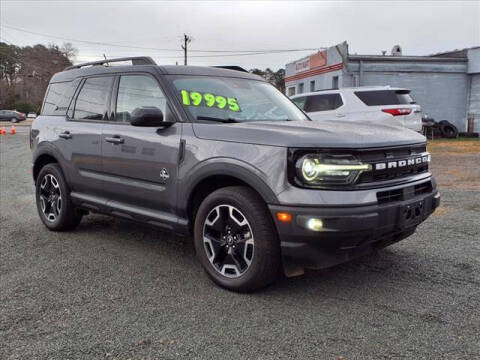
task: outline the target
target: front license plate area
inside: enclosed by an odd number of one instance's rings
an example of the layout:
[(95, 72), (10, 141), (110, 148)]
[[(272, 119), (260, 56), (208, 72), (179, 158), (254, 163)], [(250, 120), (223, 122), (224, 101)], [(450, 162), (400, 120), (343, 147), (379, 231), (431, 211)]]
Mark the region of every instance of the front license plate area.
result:
[(424, 200), (420, 201), (416, 201), (403, 206), (399, 210), (399, 228), (406, 228), (416, 226), (421, 223), (424, 217), (424, 209), (425, 211)]

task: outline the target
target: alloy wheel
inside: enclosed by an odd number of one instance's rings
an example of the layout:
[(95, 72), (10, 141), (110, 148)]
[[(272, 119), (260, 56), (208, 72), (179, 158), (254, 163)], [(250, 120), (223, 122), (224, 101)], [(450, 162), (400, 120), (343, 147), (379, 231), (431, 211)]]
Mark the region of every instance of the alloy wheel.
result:
[(57, 179), (51, 174), (46, 174), (43, 178), (40, 187), (40, 192), (39, 196), (41, 208), (44, 215), (46, 219), (50, 222), (54, 222), (59, 216), (61, 211), (62, 205), (62, 199), (60, 187)]
[(254, 239), (251, 227), (245, 215), (238, 209), (231, 205), (223, 204), (215, 207), (211, 210), (206, 218), (203, 229), (203, 244), (208, 258), (214, 269), (225, 277), (236, 278), (244, 274), (250, 266), (254, 255)]

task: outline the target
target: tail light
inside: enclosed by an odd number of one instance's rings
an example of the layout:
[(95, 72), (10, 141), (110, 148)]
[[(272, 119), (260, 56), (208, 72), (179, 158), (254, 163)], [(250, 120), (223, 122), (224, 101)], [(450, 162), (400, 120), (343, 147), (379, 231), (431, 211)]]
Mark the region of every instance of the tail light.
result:
[(407, 115), (411, 113), (412, 111), (412, 109), (400, 108), (394, 108), (392, 109), (382, 109), (383, 112), (388, 113), (394, 116), (405, 115)]

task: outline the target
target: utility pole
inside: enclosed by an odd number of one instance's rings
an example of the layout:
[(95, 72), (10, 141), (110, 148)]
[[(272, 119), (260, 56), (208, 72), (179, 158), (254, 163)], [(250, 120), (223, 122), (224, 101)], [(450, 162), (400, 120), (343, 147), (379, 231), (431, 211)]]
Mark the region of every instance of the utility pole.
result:
[(184, 34), (184, 45), (181, 46), (184, 51), (184, 65), (187, 65), (187, 49), (188, 43), (192, 42), (191, 41), (191, 39), (188, 35)]

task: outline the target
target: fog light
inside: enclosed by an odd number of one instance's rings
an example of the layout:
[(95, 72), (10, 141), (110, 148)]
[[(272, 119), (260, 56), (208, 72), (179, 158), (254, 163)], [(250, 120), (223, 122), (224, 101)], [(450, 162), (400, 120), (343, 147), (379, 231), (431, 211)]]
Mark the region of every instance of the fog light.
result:
[(323, 227), (323, 222), (321, 219), (315, 218), (310, 218), (307, 222), (307, 226), (310, 230), (317, 231), (321, 231)]

